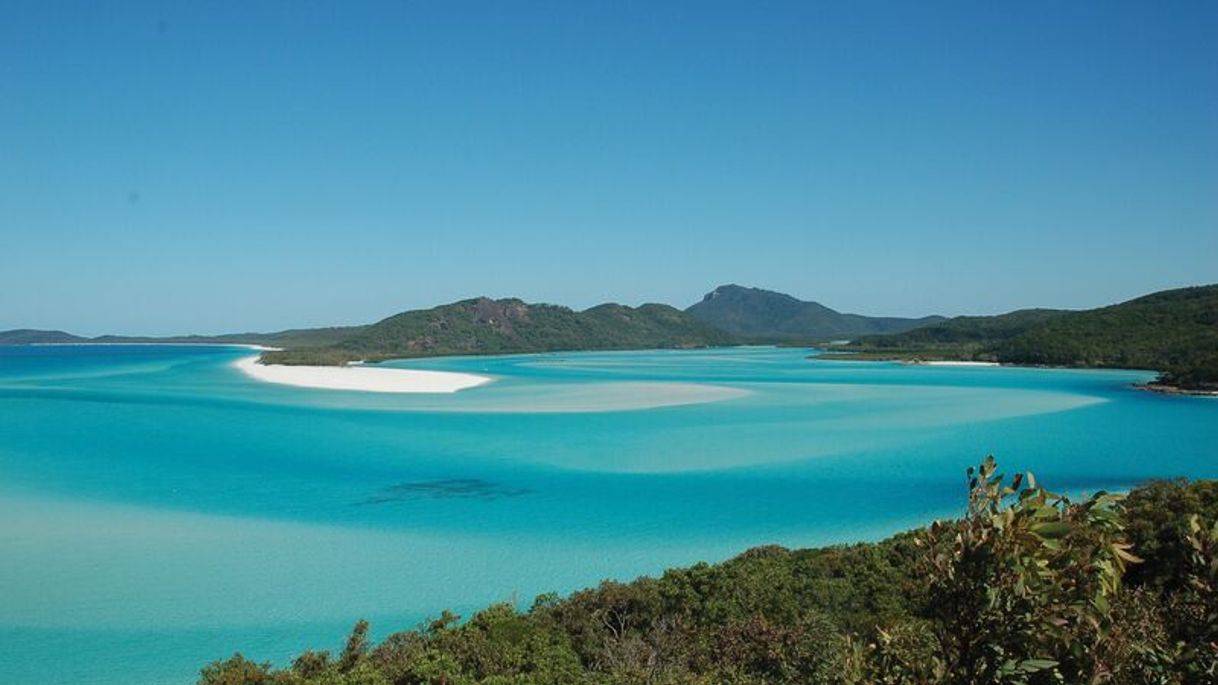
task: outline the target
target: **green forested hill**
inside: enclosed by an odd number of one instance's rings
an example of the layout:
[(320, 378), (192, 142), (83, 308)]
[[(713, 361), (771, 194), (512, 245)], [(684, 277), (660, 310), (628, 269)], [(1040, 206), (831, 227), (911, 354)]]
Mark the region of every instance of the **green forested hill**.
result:
[(1064, 310), (1042, 309), (1026, 309), (995, 316), (961, 316), (899, 334), (861, 336), (857, 341), (858, 345), (876, 348), (897, 348), (944, 345), (985, 346), (1020, 335), (1034, 326), (1068, 312)]
[(993, 317), (960, 317), (910, 332), (894, 335), (861, 337), (848, 348), (859, 352), (905, 358), (960, 358), (998, 361), (1002, 363), (1155, 369), (1163, 373), (1163, 382), (1195, 389), (1218, 388), (1218, 285), (1207, 285), (1159, 292), (1115, 305), (1086, 311), (1024, 310)]
[(994, 345), (994, 354), (999, 360), (1013, 363), (1092, 366), (1153, 369), (1165, 372), (1168, 381), (1195, 387), (1218, 384), (1218, 284), (1160, 292), (1108, 307), (1069, 314), (1040, 323), (1021, 334)]
[(732, 334), (755, 341), (779, 342), (783, 341), (846, 338), (864, 334), (901, 332), (942, 321), (944, 317), (932, 316), (920, 318), (874, 317), (839, 312), (816, 302), (803, 301), (786, 294), (735, 285), (723, 285), (714, 289), (699, 302), (686, 309), (687, 313), (704, 322)]
[(580, 312), (556, 305), (526, 303), (517, 299), (475, 298), (429, 309), (403, 312), (366, 327), (354, 336), (333, 345), (295, 348), (263, 355), (270, 363), (305, 364), (440, 355), (526, 353), (546, 351), (700, 347), (735, 343), (735, 338), (667, 305), (649, 304), (636, 308), (608, 303)]

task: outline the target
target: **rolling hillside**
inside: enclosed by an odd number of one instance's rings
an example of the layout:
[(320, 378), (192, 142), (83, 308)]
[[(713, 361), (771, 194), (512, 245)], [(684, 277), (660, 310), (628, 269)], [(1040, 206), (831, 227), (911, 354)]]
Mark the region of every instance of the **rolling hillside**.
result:
[(1023, 310), (993, 317), (959, 317), (926, 328), (895, 335), (862, 337), (846, 348), (870, 356), (929, 359), (973, 359), (1015, 364), (1154, 369), (1163, 373), (1162, 382), (1188, 389), (1218, 389), (1218, 284), (1163, 291), (1107, 307), (1083, 311)]
[(387, 318), (336, 344), (292, 349), (264, 354), (264, 360), (271, 363), (302, 364), (442, 355), (493, 354), (578, 350), (598, 350), (664, 348), (686, 348), (733, 344), (736, 339), (670, 306), (652, 303), (635, 308), (617, 304), (605, 304), (580, 312), (556, 305), (526, 303), (518, 299), (492, 300), (483, 296), (425, 310), (408, 311)]
[(943, 317), (933, 316), (915, 319), (891, 317), (873, 317), (838, 312), (817, 302), (803, 301), (786, 294), (735, 285), (724, 285), (714, 289), (699, 302), (688, 308), (686, 312), (705, 323), (742, 338), (760, 342), (776, 342), (798, 340), (822, 340), (846, 338), (865, 334), (902, 332), (943, 321)]

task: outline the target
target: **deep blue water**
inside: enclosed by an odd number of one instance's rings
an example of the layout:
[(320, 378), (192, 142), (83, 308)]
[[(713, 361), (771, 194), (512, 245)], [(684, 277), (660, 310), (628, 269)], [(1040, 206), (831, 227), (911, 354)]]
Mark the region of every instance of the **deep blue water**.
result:
[(1153, 375), (1146, 372), (934, 367), (808, 360), (808, 350), (757, 348), (435, 359), (393, 365), (489, 374), (496, 382), (450, 396), (400, 396), (293, 388), (252, 381), (230, 365), (251, 352), (239, 348), (151, 346), (0, 347), (0, 681), (41, 685), (62, 683), (187, 684), (201, 664), (240, 649), (253, 658), (281, 661), (307, 647), (336, 648), (356, 618), (370, 618), (379, 636), (450, 608), (463, 612), (496, 600), (527, 605), (538, 592), (572, 590), (608, 577), (626, 579), (701, 560), (718, 561), (761, 543), (800, 546), (878, 538), (962, 510), (964, 468), (992, 452), (1008, 470), (1031, 470), (1050, 488), (1081, 492), (1125, 487), (1158, 476), (1218, 477), (1218, 399), (1159, 396), (1129, 387)]

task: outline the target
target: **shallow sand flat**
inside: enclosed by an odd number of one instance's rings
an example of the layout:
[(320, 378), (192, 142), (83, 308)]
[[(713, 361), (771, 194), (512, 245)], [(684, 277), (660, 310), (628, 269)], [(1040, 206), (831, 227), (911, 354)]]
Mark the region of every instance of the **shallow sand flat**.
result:
[(489, 383), (492, 379), (485, 376), (466, 373), (358, 366), (308, 366), (264, 365), (258, 363), (258, 357), (246, 357), (233, 364), (250, 377), (267, 382), (311, 388), (386, 393), (451, 393)]
[(483, 413), (513, 413), (536, 414), (593, 413), (643, 410), (711, 403), (746, 397), (752, 394), (750, 390), (717, 385), (668, 381), (659, 382), (641, 381), (614, 381), (582, 384), (540, 384), (530, 387), (527, 391), (499, 394), (491, 392), (468, 396), (458, 403), (436, 404), (425, 409), (435, 411), (473, 411)]

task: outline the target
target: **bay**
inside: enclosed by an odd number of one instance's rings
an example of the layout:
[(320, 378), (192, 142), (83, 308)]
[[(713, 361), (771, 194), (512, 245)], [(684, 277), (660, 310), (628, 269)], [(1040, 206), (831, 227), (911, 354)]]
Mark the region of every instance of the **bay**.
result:
[(1155, 374), (1144, 371), (947, 367), (816, 360), (811, 350), (768, 348), (553, 354), (398, 361), (387, 365), (485, 374), (495, 382), (453, 395), (406, 396), (296, 388), (255, 382), (232, 366), (248, 349), (211, 346), (0, 346), (0, 675), (6, 683), (192, 683), (200, 665), (236, 651), (281, 663), (305, 648), (336, 648), (356, 618), (369, 618), (377, 636), (412, 626), (446, 608), (465, 614), (492, 601), (510, 601), (525, 609), (537, 593), (571, 591), (607, 578), (626, 579), (700, 561), (718, 561), (760, 544), (810, 546), (874, 539), (962, 511), (965, 468), (992, 452), (1007, 470), (1032, 470), (1047, 487), (1078, 493), (1120, 489), (1157, 477), (1218, 477), (1218, 400), (1162, 396), (1132, 388)]

